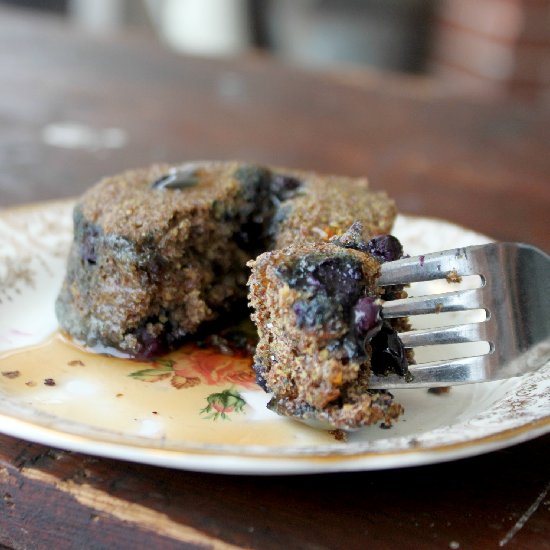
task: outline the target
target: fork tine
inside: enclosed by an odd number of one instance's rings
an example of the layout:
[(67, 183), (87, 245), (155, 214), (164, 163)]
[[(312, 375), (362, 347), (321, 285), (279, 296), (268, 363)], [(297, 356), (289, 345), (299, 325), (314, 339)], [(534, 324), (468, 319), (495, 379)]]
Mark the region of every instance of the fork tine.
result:
[(484, 297), (485, 292), (485, 288), (476, 288), (446, 293), (413, 297), (402, 299), (385, 301), (383, 305), (383, 316), (386, 318), (394, 318), (422, 314), (479, 309), (483, 309)]
[(374, 389), (395, 389), (446, 386), (504, 379), (532, 372), (550, 359), (550, 324), (548, 314), (550, 306), (550, 292), (549, 279), (550, 258), (538, 249), (519, 243), (492, 243), (484, 245), (457, 249), (384, 263), (381, 267), (380, 286), (396, 285), (448, 278), (448, 273), (455, 271), (457, 276), (476, 275), (481, 277), (482, 287), (437, 295), (429, 295), (384, 302), (382, 314), (388, 318), (443, 311), (456, 311), (476, 309), (485, 310), (485, 322), (441, 327), (400, 333), (399, 336), (406, 348), (466, 342), (489, 342), (490, 348), (485, 355), (417, 364), (409, 367), (412, 380), (396, 375), (370, 377), (370, 387)]
[(406, 349), (410, 348), (431, 345), (484, 341), (487, 341), (494, 344), (494, 335), (493, 323), (489, 321), (465, 324), (411, 331), (399, 333), (399, 337)]
[[(485, 381), (490, 377), (492, 366), (492, 355), (475, 356), (459, 359), (413, 365), (408, 366), (412, 377), (411, 382), (405, 382), (403, 378), (395, 374), (384, 376), (371, 375), (369, 382), (369, 389), (399, 389), (404, 388), (435, 387)], [(495, 379), (494, 375), (491, 379)]]
[(381, 286), (385, 286), (397, 284), (403, 284), (440, 279), (445, 279), (449, 273), (454, 272), (459, 276), (479, 274), (472, 269), (472, 261), (476, 259), (478, 249), (484, 246), (472, 246), (467, 248), (460, 248), (418, 256), (406, 258), (382, 264), (381, 269), (381, 275), (377, 283)]

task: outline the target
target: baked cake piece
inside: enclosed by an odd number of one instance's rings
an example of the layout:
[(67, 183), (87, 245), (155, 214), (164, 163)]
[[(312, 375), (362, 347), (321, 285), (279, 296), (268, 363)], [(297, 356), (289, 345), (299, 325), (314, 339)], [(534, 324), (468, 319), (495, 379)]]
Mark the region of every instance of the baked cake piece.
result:
[(278, 413), (347, 430), (378, 422), (388, 426), (404, 411), (388, 391), (368, 390), (370, 371), (382, 374), (392, 371), (406, 377), (408, 370), (408, 357), (395, 329), (409, 328), (404, 319), (387, 321), (381, 318), (381, 299), (391, 299), (405, 296), (401, 288), (393, 287), (387, 290), (377, 286), (381, 262), (401, 258), (402, 247), (394, 236), (386, 235), (365, 241), (360, 223), (355, 223), (345, 234), (328, 242), (297, 243), (280, 250), (264, 253), (248, 264), (253, 268), (249, 283), (249, 298), (260, 339), (256, 350), (255, 367), (258, 384), (273, 395), (268, 407)]
[(238, 304), (246, 303), (246, 262), (261, 252), (305, 240), (326, 240), (341, 233), (357, 218), (363, 223), (365, 236), (389, 232), (395, 216), (395, 205), (384, 193), (370, 191), (366, 180), (331, 176), (231, 162), (200, 162), (180, 166), (158, 165), (106, 178), (86, 193), (74, 208), (74, 241), (70, 252), (65, 280), (55, 307), (61, 327), (76, 340), (89, 346), (112, 352), (116, 350), (132, 356), (154, 356), (176, 347), (182, 339)]

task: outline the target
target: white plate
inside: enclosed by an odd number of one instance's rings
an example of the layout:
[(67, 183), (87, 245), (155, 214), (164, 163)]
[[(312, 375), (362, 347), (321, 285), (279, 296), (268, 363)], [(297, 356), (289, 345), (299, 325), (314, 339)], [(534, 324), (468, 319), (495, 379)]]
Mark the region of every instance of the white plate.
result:
[[(70, 201), (34, 205), (0, 212), (0, 374), (0, 431), (10, 435), (74, 451), (164, 466), (212, 472), (271, 474), (383, 469), (440, 462), (483, 453), (528, 440), (550, 431), (550, 362), (535, 373), (506, 381), (455, 387), (446, 395), (433, 395), (419, 388), (395, 392), (397, 400), (405, 406), (405, 415), (389, 430), (374, 426), (352, 433), (344, 443), (325, 433), (277, 416), (266, 409), (267, 396), (253, 384), (247, 360), (207, 352), (187, 353), (188, 349), (172, 354), (172, 362), (145, 365), (88, 354), (55, 337), (56, 323), (53, 306), (64, 273), (65, 257), (72, 234)], [(485, 242), (489, 239), (444, 221), (400, 216), (394, 231), (410, 255)]]

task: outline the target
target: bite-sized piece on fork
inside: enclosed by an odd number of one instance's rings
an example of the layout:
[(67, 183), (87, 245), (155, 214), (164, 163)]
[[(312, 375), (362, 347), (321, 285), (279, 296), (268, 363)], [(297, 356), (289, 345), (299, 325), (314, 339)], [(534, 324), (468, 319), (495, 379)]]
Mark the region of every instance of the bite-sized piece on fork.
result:
[(445, 279), (452, 281), (468, 275), (478, 275), (481, 280), (481, 287), (433, 295), (420, 296), (384, 302), (383, 317), (391, 318), (433, 313), (479, 309), (485, 310), (486, 318), (481, 322), (411, 331), (398, 334), (406, 348), (432, 345), (483, 341), (489, 343), (489, 352), (483, 355), (411, 365), (410, 372), (412, 376), (409, 382), (396, 375), (370, 377), (369, 387), (390, 389), (395, 388), (432, 387), (498, 380), (520, 375), (537, 369), (550, 359), (550, 257), (532, 246), (516, 243), (492, 243), (484, 245), (460, 248), (387, 262), (382, 265), (379, 285), (384, 286)]

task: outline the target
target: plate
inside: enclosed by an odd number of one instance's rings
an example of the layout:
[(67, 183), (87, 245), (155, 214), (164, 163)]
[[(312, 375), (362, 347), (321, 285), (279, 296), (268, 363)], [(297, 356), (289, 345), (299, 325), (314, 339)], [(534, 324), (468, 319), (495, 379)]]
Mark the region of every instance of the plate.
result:
[[(409, 389), (393, 392), (405, 408), (405, 415), (388, 430), (375, 425), (355, 432), (344, 438), (278, 416), (266, 409), (267, 395), (254, 384), (249, 358), (191, 344), (153, 364), (98, 356), (77, 348), (58, 335), (53, 305), (64, 274), (66, 254), (72, 237), (71, 201), (32, 205), (0, 212), (0, 432), (17, 437), (73, 451), (175, 468), (222, 473), (270, 474), (309, 473), (382, 469), (441, 462), (492, 451), (550, 432), (550, 362), (535, 373), (504, 381), (455, 387), (445, 394), (432, 394), (423, 389)], [(410, 255), (487, 242), (488, 238), (441, 220), (399, 216), (394, 231)], [(428, 327), (434, 316), (421, 319)], [(412, 293), (435, 290), (418, 287)], [(449, 286), (446, 281), (431, 284)]]

